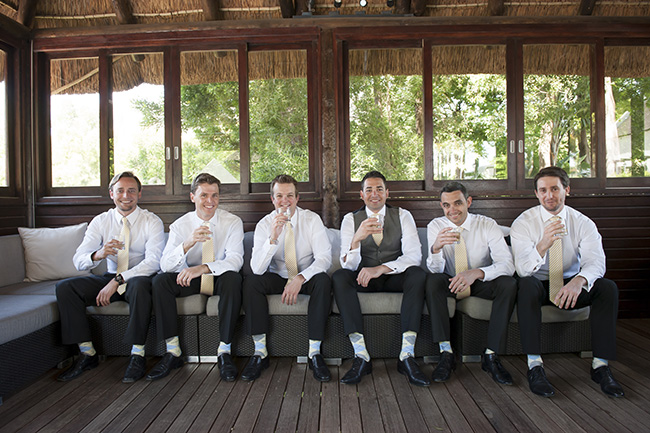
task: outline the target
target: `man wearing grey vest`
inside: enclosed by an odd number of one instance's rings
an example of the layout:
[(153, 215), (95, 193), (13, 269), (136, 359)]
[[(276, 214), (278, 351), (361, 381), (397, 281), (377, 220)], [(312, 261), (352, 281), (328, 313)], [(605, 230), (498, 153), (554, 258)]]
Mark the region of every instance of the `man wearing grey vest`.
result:
[(352, 367), (340, 381), (346, 384), (358, 384), (363, 376), (372, 372), (372, 364), (364, 341), (363, 318), (357, 292), (403, 292), (401, 312), (402, 347), (398, 363), (398, 371), (407, 376), (412, 385), (427, 386), (431, 383), (420, 369), (414, 358), (414, 345), (420, 325), (424, 299), (424, 286), (426, 275), (421, 266), (421, 246), (413, 217), (407, 210), (386, 205), (389, 193), (384, 175), (377, 171), (371, 171), (364, 176), (360, 193), (365, 206), (355, 212), (345, 215), (341, 227), (341, 248), (340, 259), (342, 268), (332, 275), (335, 299), (342, 317), (345, 332), (349, 337), (354, 349), (355, 355)]

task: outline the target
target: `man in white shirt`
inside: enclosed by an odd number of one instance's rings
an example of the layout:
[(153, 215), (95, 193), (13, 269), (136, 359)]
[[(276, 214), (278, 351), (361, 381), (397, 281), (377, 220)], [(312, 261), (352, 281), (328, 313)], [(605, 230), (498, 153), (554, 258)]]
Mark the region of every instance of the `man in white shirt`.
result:
[(392, 207), (386, 204), (389, 193), (384, 175), (377, 171), (371, 171), (364, 176), (360, 193), (365, 206), (355, 212), (346, 214), (341, 225), (341, 252), (340, 258), (342, 269), (336, 271), (332, 277), (335, 298), (344, 323), (344, 331), (349, 337), (355, 352), (352, 368), (341, 378), (341, 383), (352, 384), (359, 383), (363, 376), (372, 372), (371, 360), (365, 344), (362, 314), (357, 292), (403, 292), (401, 312), (402, 347), (398, 363), (398, 371), (407, 376), (412, 385), (427, 386), (431, 384), (414, 359), (414, 347), (420, 325), (424, 299), (425, 272), (421, 267), (421, 247), (414, 219), (406, 209)]
[(308, 332), (309, 344), (308, 365), (317, 381), (330, 381), (331, 375), (320, 352), (320, 346), (325, 334), (325, 329), (331, 306), (331, 280), (327, 273), (331, 263), (331, 247), (326, 230), (319, 216), (313, 212), (297, 207), (299, 197), (297, 180), (288, 175), (279, 175), (271, 182), (271, 197), (275, 210), (258, 222), (255, 231), (251, 262), (252, 275), (246, 277), (243, 287), (246, 318), (248, 329), (254, 341), (255, 351), (242, 373), (242, 379), (248, 381), (256, 380), (269, 364), (266, 340), (269, 324), (267, 294), (282, 294), (282, 302), (288, 305), (295, 305), (299, 292), (310, 296), (308, 310)]
[[(592, 380), (600, 384), (602, 391), (610, 397), (622, 397), (624, 393), (622, 388), (613, 377), (607, 362), (616, 358), (616, 337), (615, 332), (618, 309), (618, 289), (614, 282), (604, 278), (606, 261), (601, 237), (594, 222), (578, 211), (565, 205), (565, 200), (570, 191), (569, 178), (565, 171), (557, 167), (548, 167), (539, 171), (534, 180), (535, 192), (540, 204), (522, 213), (512, 224), (511, 239), (517, 272), (520, 277), (517, 307), (523, 351), (528, 354), (528, 375), (529, 387), (533, 393), (547, 397), (554, 395), (554, 391), (545, 374), (541, 357), (541, 305), (554, 305), (562, 309), (573, 309), (591, 306), (590, 318), (593, 358), (591, 373)], [(551, 290), (558, 292), (550, 296)]]
[[(154, 214), (137, 206), (141, 195), (141, 182), (132, 172), (123, 172), (114, 176), (109, 185), (109, 194), (116, 207), (93, 218), (73, 258), (74, 265), (79, 271), (90, 270), (98, 266), (103, 259), (107, 261), (107, 271), (104, 275), (72, 278), (61, 281), (55, 286), (61, 320), (63, 344), (79, 344), (80, 356), (72, 367), (58, 377), (58, 381), (70, 381), (88, 370), (98, 366), (98, 357), (92, 342), (90, 329), (86, 316), (86, 305), (106, 306), (115, 301), (123, 300), (129, 303), (130, 313), (129, 322), (124, 339), (125, 343), (132, 345), (131, 357), (123, 379), (124, 383), (132, 383), (144, 376), (146, 366), (144, 347), (150, 321), (152, 301), (152, 277), (159, 271), (159, 262), (164, 244), (164, 227), (162, 221)], [(128, 236), (118, 240), (119, 235), (127, 232)], [(118, 260), (118, 254), (125, 258)], [(125, 269), (118, 272), (118, 266)]]
[(177, 326), (177, 309), (176, 298), (202, 293), (208, 296), (219, 295), (220, 342), (217, 353), (221, 378), (226, 381), (234, 381), (238, 372), (231, 358), (231, 343), (241, 306), (241, 286), (242, 278), (239, 272), (243, 264), (243, 224), (240, 218), (222, 209), (218, 209), (219, 202), (220, 180), (207, 173), (201, 173), (195, 177), (191, 185), (190, 199), (195, 205), (195, 210), (187, 213), (171, 224), (169, 238), (162, 255), (160, 266), (163, 273), (156, 276), (153, 281), (153, 296), (158, 336), (166, 342), (167, 352), (147, 376), (148, 381), (166, 377), (172, 369), (183, 366)]
[(450, 343), (449, 313), (447, 307), (447, 296), (453, 296), (460, 299), (470, 295), (493, 300), (488, 330), (487, 348), (482, 357), (482, 369), (488, 372), (498, 384), (512, 385), (512, 377), (500, 362), (497, 353), (505, 353), (508, 323), (512, 315), (517, 293), (517, 283), (513, 276), (514, 265), (511, 253), (504, 239), (502, 231), (494, 220), (486, 216), (468, 213), (472, 200), (463, 184), (456, 182), (449, 182), (441, 189), (440, 202), (444, 216), (432, 220), (428, 226), (428, 251), (427, 268), (433, 273), (427, 276), (425, 296), (431, 318), (434, 341), (439, 342), (441, 354), (440, 362), (432, 374), (435, 382), (446, 382), (455, 368), (455, 360)]

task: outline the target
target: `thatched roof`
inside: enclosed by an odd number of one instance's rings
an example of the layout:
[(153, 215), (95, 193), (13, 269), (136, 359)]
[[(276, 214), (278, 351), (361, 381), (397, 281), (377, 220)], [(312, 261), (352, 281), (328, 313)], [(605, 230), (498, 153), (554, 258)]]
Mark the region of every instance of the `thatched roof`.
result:
[[(73, 27), (119, 26), (125, 24), (168, 24), (217, 20), (291, 20), (290, 14), (301, 13), (302, 4), (306, 12), (315, 15), (326, 15), (336, 12), (345, 16), (363, 12), (369, 15), (402, 12), (434, 17), (501, 15), (535, 17), (568, 17), (588, 14), (595, 16), (650, 16), (650, 1), (612, 0), (549, 0), (503, 1), (498, 12), (492, 9), (496, 0), (411, 0), (412, 8), (418, 3), (425, 7), (418, 9), (397, 10), (398, 6), (388, 7), (386, 0), (368, 0), (368, 7), (360, 8), (358, 0), (343, 0), (341, 8), (335, 8), (333, 0), (179, 0), (171, 1), (145, 0), (0, 0), (0, 13), (33, 29)], [(433, 73), (505, 73), (505, 48), (501, 46), (434, 46)], [(585, 46), (546, 46), (525, 46), (524, 67), (525, 72), (587, 75), (589, 70), (589, 54)], [(397, 50), (356, 50), (350, 53), (350, 69), (352, 75), (375, 74), (416, 74), (421, 71), (422, 59), (415, 49)], [(181, 60), (182, 80), (184, 84), (231, 81), (237, 81), (237, 57), (233, 51), (183, 53)], [(128, 54), (114, 56), (114, 90), (130, 89), (143, 82), (163, 84), (162, 55), (153, 54), (141, 55)], [(98, 59), (53, 61), (51, 88), (54, 93), (82, 93), (97, 90)], [(249, 69), (251, 79), (266, 77), (290, 78), (306, 76), (305, 53), (300, 51), (251, 53)], [(607, 47), (606, 73), (611, 76), (650, 76), (650, 48), (628, 47)], [(280, 3), (291, 6), (291, 12), (283, 18)], [(0, 79), (5, 74), (0, 64)], [(35, 4), (35, 9), (29, 10), (29, 4)], [(394, 0), (394, 4), (410, 4)]]

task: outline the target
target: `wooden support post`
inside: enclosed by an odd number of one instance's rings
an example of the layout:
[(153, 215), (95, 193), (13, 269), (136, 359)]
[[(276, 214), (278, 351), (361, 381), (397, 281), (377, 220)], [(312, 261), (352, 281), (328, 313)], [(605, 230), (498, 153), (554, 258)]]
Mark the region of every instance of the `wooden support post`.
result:
[(222, 19), (219, 2), (218, 0), (202, 0), (202, 8), (204, 12), (206, 22), (207, 21), (216, 21)]
[(113, 7), (117, 16), (117, 20), (119, 24), (132, 24), (136, 23), (135, 17), (133, 15), (131, 6), (128, 0), (112, 0)]
[(417, 16), (424, 16), (425, 14), (427, 1), (425, 0), (411, 0), (411, 9), (414, 15)]
[(592, 15), (594, 9), (596, 4), (597, 0), (581, 0), (579, 8), (579, 15), (583, 15), (587, 16)]
[(281, 14), (283, 18), (292, 18), (295, 12), (293, 1), (294, 0), (278, 0), (281, 11)]
[(19, 3), (17, 18), (17, 21), (26, 27), (31, 28), (34, 19), (36, 14), (36, 8), (39, 0), (21, 0)]
[(488, 14), (491, 16), (500, 16), (504, 14), (505, 10), (504, 0), (488, 0)]
[(396, 0), (395, 5), (395, 13), (400, 15), (405, 14), (409, 14), (410, 12), (411, 4), (411, 0)]

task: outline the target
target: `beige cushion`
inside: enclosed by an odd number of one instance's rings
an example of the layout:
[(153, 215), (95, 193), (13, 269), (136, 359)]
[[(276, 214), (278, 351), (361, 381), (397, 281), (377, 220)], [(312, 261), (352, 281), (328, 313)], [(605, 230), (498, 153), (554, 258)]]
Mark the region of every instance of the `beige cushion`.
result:
[(71, 277), (91, 275), (89, 271), (78, 271), (74, 266), (72, 260), (77, 248), (82, 242), (87, 225), (87, 222), (78, 225), (56, 228), (18, 228), (23, 244), (25, 257), (26, 275), (26, 280), (31, 282), (60, 279)]
[[(204, 313), (206, 308), (206, 302), (207, 296), (199, 294), (189, 296), (176, 298), (177, 308), (178, 315), (195, 315)], [(129, 315), (129, 304), (124, 301), (117, 301), (103, 307), (89, 306), (86, 310), (87, 314), (96, 315)]]
[[(570, 310), (563, 310), (551, 305), (545, 305), (541, 307), (542, 315), (542, 323), (551, 323), (588, 320), (591, 307), (585, 307), (580, 309)], [(492, 307), (492, 301), (474, 296), (469, 297), (457, 302), (456, 309), (477, 320), (489, 320)], [(512, 322), (518, 322), (516, 305), (510, 320)]]
[[(403, 293), (383, 292), (370, 293), (358, 292), (357, 294), (360, 302), (362, 314), (400, 314)], [(453, 317), (455, 312), (456, 304), (455, 298), (449, 297), (447, 303), (449, 313), (449, 317)], [(333, 307), (333, 311), (338, 314), (340, 313), (339, 309), (334, 300)], [(426, 303), (423, 308), (423, 314), (429, 314)]]

